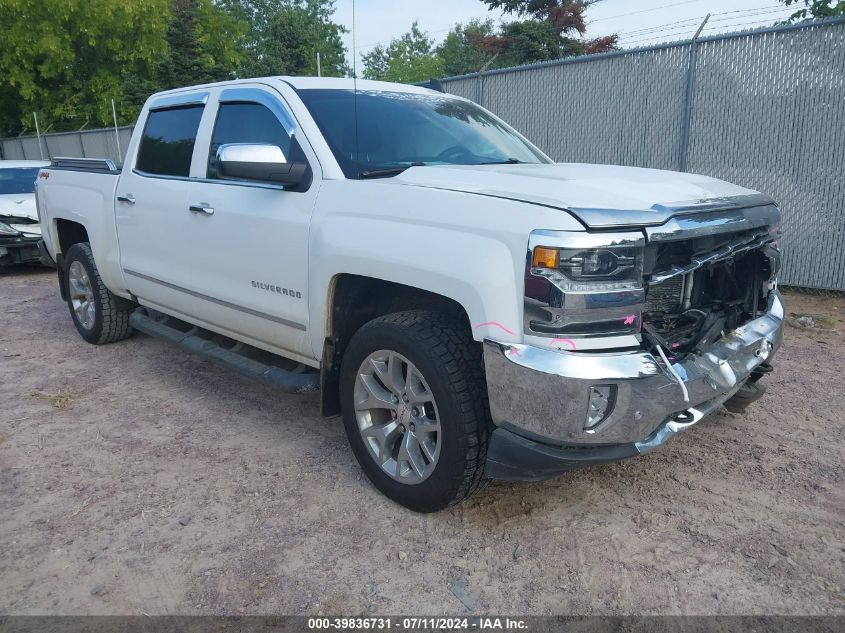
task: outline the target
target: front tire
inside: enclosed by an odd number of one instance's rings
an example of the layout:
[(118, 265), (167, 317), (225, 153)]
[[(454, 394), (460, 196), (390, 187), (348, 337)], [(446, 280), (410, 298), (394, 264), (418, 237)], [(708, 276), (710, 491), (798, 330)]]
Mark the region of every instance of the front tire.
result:
[(65, 259), (65, 272), (64, 276), (68, 306), (74, 323), (78, 332), (87, 342), (98, 345), (114, 342), (128, 338), (133, 333), (128, 318), (136, 305), (110, 292), (104, 284), (97, 269), (89, 243), (83, 242), (71, 246)]
[(459, 321), (437, 313), (422, 311), (408, 311), (380, 317), (364, 325), (353, 337), (343, 357), (340, 376), (340, 393), (344, 425), (355, 456), (367, 476), (382, 493), (403, 506), (418, 512), (433, 512), (463, 500), (477, 490), (484, 481), (484, 470), (490, 426), (486, 387), (480, 348), (472, 339), (468, 328)]

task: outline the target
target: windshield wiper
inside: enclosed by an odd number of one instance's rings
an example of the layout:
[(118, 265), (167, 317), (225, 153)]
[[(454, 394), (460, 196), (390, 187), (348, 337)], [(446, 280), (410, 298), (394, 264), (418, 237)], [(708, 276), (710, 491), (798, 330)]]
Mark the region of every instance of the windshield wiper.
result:
[(375, 170), (364, 171), (360, 173), (360, 178), (362, 179), (393, 176), (397, 175), (414, 166), (425, 166), (425, 163), (421, 162), (415, 162), (408, 165)]
[(485, 165), (508, 164), (521, 164), (524, 162), (515, 158), (509, 158), (499, 161), (494, 161), (478, 163), (480, 165)]

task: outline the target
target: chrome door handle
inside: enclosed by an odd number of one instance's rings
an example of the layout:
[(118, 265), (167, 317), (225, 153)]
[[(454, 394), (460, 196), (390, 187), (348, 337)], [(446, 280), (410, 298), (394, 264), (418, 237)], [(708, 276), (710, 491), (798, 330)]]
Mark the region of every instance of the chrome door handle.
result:
[(136, 200), (132, 194), (126, 194), (124, 195), (117, 195), (117, 201), (129, 204), (135, 204)]
[(198, 204), (190, 205), (189, 210), (194, 213), (200, 213), (206, 215), (213, 215), (214, 209), (206, 203), (200, 203)]

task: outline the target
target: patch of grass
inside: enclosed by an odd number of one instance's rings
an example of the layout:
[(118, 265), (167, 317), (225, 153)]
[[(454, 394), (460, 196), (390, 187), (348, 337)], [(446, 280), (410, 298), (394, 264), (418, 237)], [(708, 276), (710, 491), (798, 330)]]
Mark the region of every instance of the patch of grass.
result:
[(61, 392), (57, 394), (49, 394), (38, 391), (30, 393), (30, 397), (47, 401), (57, 409), (64, 410), (71, 409), (74, 403), (80, 396), (80, 395), (73, 392)]
[(791, 313), (787, 318), (787, 324), (798, 329), (807, 329), (834, 330), (836, 321), (832, 318), (827, 316), (817, 314)]

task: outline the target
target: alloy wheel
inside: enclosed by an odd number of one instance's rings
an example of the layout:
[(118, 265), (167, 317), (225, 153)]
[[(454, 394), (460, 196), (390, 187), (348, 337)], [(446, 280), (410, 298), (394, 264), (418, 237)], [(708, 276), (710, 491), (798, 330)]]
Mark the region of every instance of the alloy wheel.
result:
[(72, 307), (79, 323), (85, 330), (91, 330), (94, 326), (96, 310), (93, 288), (89, 277), (83, 265), (78, 261), (73, 261), (68, 269), (69, 294)]
[(357, 373), (354, 391), (355, 413), (360, 433), (370, 455), (386, 474), (403, 484), (417, 484), (428, 478), (435, 469), (440, 453), (441, 426), (435, 398), (422, 373), (406, 358), (393, 350), (378, 350), (365, 358)]

